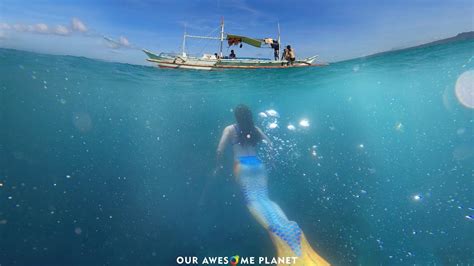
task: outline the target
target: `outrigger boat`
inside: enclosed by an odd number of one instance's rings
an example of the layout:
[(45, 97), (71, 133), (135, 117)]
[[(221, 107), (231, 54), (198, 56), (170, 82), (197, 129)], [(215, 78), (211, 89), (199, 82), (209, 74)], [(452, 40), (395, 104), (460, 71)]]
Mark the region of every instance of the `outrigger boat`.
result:
[[(155, 63), (161, 68), (172, 68), (204, 70), (223, 69), (244, 69), (287, 68), (299, 67), (320, 66), (328, 65), (325, 63), (315, 63), (317, 56), (314, 56), (299, 60), (294, 61), (292, 65), (285, 60), (274, 60), (263, 58), (229, 58), (223, 56), (223, 51), (224, 41), (228, 42), (229, 46), (245, 43), (255, 47), (262, 48), (267, 47), (272, 48), (272, 44), (277, 43), (280, 47), (280, 32), (278, 26), (278, 39), (274, 40), (270, 38), (262, 39), (252, 38), (238, 35), (228, 34), (224, 32), (224, 20), (222, 20), (220, 27), (220, 37), (187, 35), (186, 30), (183, 37), (182, 54), (161, 53), (157, 54), (147, 50), (143, 50), (148, 57), (147, 61)], [(188, 56), (185, 49), (187, 38), (215, 40), (220, 41), (220, 49), (219, 54), (204, 54), (202, 57)]]

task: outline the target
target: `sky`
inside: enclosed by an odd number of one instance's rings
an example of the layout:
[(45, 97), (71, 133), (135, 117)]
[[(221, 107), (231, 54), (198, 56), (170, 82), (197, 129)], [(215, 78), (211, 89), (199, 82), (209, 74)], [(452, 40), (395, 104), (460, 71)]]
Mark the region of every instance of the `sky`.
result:
[[(147, 64), (142, 48), (156, 52), (181, 52), (182, 38), (185, 27), (188, 34), (217, 36), (220, 20), (224, 18), (225, 32), (259, 38), (277, 38), (277, 25), (280, 24), (282, 45), (292, 44), (298, 57), (317, 55), (324, 61), (331, 62), (349, 59), (389, 50), (408, 47), (448, 37), (474, 29), (474, 2), (470, 0), (359, 0), (289, 0), (285, 1), (267, 0), (252, 1), (248, 0), (94, 0), (0, 0), (0, 47), (54, 54), (66, 54), (134, 64)], [(187, 50), (189, 54), (213, 53), (218, 51), (218, 41), (189, 40)], [(237, 56), (271, 57), (272, 49), (261, 49), (245, 46), (241, 49), (236, 47), (230, 48), (225, 45), (223, 53), (229, 53), (231, 48), (236, 50)]]

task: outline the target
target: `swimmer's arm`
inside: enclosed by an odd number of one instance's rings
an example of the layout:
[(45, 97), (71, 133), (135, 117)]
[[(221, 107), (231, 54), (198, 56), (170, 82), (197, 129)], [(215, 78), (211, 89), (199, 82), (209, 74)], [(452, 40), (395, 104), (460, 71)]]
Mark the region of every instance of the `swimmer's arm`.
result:
[(217, 149), (217, 154), (223, 154), (223, 152), (224, 152), (229, 140), (231, 128), (229, 126), (224, 129), (220, 140)]
[(222, 160), (223, 154), (228, 143), (230, 135), (231, 128), (230, 127), (226, 127), (223, 131), (222, 135), (217, 148), (216, 155), (216, 167), (214, 171), (214, 174), (218, 174), (217, 173), (222, 167)]
[(262, 138), (263, 141), (264, 139), (264, 141), (268, 146), (272, 147), (272, 142), (268, 136), (258, 127), (256, 127), (258, 132), (261, 134)]

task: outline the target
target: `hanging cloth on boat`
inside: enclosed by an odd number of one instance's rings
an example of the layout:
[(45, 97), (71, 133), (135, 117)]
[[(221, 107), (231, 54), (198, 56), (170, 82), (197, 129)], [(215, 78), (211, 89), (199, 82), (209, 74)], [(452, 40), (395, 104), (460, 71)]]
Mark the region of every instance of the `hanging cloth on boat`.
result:
[(227, 34), (227, 38), (229, 46), (233, 45), (237, 45), (242, 42), (259, 48), (261, 47), (264, 40), (260, 39), (257, 39), (243, 36)]
[(239, 38), (229, 38), (228, 36), (227, 41), (228, 39), (228, 44), (229, 46), (236, 45), (240, 44), (242, 40)]

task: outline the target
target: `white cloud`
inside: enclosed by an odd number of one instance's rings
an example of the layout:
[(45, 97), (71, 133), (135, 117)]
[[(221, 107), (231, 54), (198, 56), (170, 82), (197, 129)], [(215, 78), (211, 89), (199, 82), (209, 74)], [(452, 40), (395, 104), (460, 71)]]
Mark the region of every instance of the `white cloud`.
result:
[(77, 18), (73, 18), (71, 24), (72, 24), (71, 28), (63, 25), (58, 25), (54, 27), (50, 27), (45, 23), (39, 23), (31, 25), (24, 24), (18, 23), (12, 25), (5, 23), (0, 23), (0, 30), (13, 30), (19, 32), (26, 32), (46, 34), (55, 34), (64, 36), (69, 35), (72, 31), (76, 31), (84, 33), (88, 30), (84, 23)]
[(21, 24), (14, 24), (13, 27), (14, 30), (22, 32), (23, 31), (28, 31), (27, 27), (25, 25)]
[(7, 39), (7, 34), (4, 32), (0, 30), (0, 40)]
[(80, 20), (77, 18), (73, 18), (71, 24), (72, 22), (72, 29), (76, 31), (82, 32), (86, 32), (88, 30), (84, 23)]
[(70, 34), (71, 33), (71, 29), (63, 25), (58, 25), (54, 27), (51, 27), (44, 23), (39, 23), (32, 25), (28, 25), (19, 23), (12, 25), (11, 25), (4, 23), (0, 23), (0, 30), (6, 30), (4, 31), (13, 30), (19, 32), (39, 33), (42, 34), (55, 34), (65, 36)]
[(107, 47), (111, 48), (112, 49), (118, 49), (119, 47), (119, 45), (114, 41), (113, 41), (106, 39), (107, 41), (106, 43)]
[(39, 23), (34, 26), (34, 30), (33, 31), (40, 33), (48, 33), (49, 28), (48, 25), (47, 25), (43, 23)]
[(10, 30), (11, 28), (11, 26), (9, 24), (5, 23), (0, 23), (0, 30)]
[(55, 34), (62, 35), (68, 35), (70, 32), (70, 30), (66, 27), (62, 25), (57, 25), (54, 31)]
[(123, 46), (127, 47), (131, 45), (130, 44), (127, 38), (123, 36), (120, 36), (119, 41), (119, 43)]
[(103, 36), (104, 40), (106, 40), (106, 43), (107, 47), (111, 48), (112, 49), (118, 49), (120, 45), (119, 43), (112, 39), (106, 36)]
[(18, 32), (22, 32), (41, 33), (45, 33), (43, 34), (49, 33), (49, 28), (47, 24), (41, 23), (37, 23), (39, 24), (31, 25), (19, 24), (15, 24), (11, 27), (8, 29), (12, 29)]
[(106, 44), (109, 48), (113, 49), (126, 48), (132, 48), (130, 43), (128, 39), (126, 37), (122, 36), (120, 36), (118, 40), (113, 39), (106, 36), (103, 36), (104, 40), (108, 41), (106, 43)]

